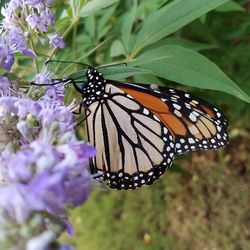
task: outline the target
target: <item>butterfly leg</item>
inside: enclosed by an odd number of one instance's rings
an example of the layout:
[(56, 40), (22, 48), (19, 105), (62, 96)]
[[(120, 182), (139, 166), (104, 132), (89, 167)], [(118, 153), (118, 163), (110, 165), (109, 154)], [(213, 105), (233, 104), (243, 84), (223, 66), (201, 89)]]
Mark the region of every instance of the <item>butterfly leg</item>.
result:
[(77, 114), (77, 115), (81, 114), (82, 109), (83, 105), (84, 104), (80, 103), (78, 111), (73, 111), (73, 114)]
[(80, 109), (76, 112), (72, 112), (75, 114), (81, 114), (82, 108), (84, 107), (86, 111), (87, 114), (86, 115), (83, 119), (76, 124), (75, 128), (76, 128), (82, 123), (86, 120), (91, 113), (90, 109), (82, 102), (81, 101), (79, 108)]
[(75, 125), (75, 129), (80, 125), (87, 119), (90, 114), (90, 111), (86, 116)]

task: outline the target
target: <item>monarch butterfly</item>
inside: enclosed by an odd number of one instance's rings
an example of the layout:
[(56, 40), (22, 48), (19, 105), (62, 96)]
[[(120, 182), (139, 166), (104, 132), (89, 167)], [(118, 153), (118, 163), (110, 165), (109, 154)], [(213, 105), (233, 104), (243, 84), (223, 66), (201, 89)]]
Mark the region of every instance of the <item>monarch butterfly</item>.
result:
[(90, 143), (96, 147), (97, 152), (96, 157), (91, 160), (90, 167), (92, 173), (98, 173), (102, 178), (111, 188), (120, 189), (135, 189), (145, 185), (149, 185), (159, 178), (171, 164), (175, 156), (191, 150), (204, 150), (217, 149), (224, 146), (228, 143), (228, 137), (226, 131), (228, 124), (226, 117), (217, 109), (203, 100), (182, 91), (165, 87), (160, 87), (154, 88), (150, 85), (133, 83), (126, 83), (105, 79), (102, 74), (93, 67), (89, 66), (86, 72), (87, 79), (80, 88), (73, 80), (74, 88), (82, 94), (82, 101), (80, 104), (79, 112), (84, 106), (86, 114), (88, 139)]

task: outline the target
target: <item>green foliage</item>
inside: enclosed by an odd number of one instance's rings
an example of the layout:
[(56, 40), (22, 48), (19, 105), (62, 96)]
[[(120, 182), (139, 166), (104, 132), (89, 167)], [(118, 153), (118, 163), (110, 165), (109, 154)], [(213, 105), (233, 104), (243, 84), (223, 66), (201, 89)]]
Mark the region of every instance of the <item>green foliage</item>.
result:
[(158, 42), (157, 42), (152, 45), (147, 47), (147, 51), (148, 50), (155, 48), (158, 48), (165, 45), (173, 45), (182, 47), (188, 49), (196, 51), (199, 51), (213, 49), (218, 48), (218, 45), (212, 44), (201, 43), (183, 39), (179, 37), (168, 37), (164, 39), (163, 39)]
[[(235, 96), (250, 103), (250, 96), (230, 79), (210, 60), (199, 54), (199, 52), (218, 48), (219, 44), (214, 41), (204, 42), (197, 40), (192, 41), (182, 36), (182, 32), (189, 23), (198, 18), (204, 23), (208, 12), (214, 9), (219, 13), (229, 13), (235, 11), (242, 13), (242, 6), (232, 1), (222, 0), (193, 0), (155, 1), (153, 5), (151, 1), (130, 1), (122, 2), (118, 0), (109, 0), (105, 1), (95, 0), (90, 1), (82, 0), (71, 0), (68, 5), (63, 5), (57, 2), (58, 8), (57, 16), (59, 20), (56, 26), (56, 30), (62, 33), (66, 40), (67, 48), (61, 51), (55, 55), (55, 49), (44, 51), (42, 45), (36, 49), (38, 55), (46, 55), (50, 58), (79, 62), (83, 62), (93, 65), (105, 65), (126, 62), (130, 66), (138, 67), (132, 70), (119, 67), (112, 69), (107, 76), (112, 79), (122, 80), (129, 76), (135, 76), (140, 72), (145, 74), (143, 81), (151, 80), (153, 76), (190, 86), (221, 91)], [(77, 65), (62, 65), (58, 64), (55, 70), (59, 77), (72, 75), (72, 71)], [(21, 56), (18, 64), (26, 65), (30, 64)], [(40, 56), (40, 69), (44, 67), (44, 56)], [(164, 81), (159, 83), (164, 86)], [(110, 72), (114, 72), (114, 77)], [(154, 78), (157, 84), (159, 82)]]
[(226, 0), (185, 0), (187, 1), (180, 0), (176, 0), (167, 5), (151, 14), (149, 17), (145, 19), (141, 29), (138, 34), (135, 44), (134, 53), (135, 53), (145, 46), (153, 43), (175, 32), (181, 28), (195, 19), (203, 15), (209, 11), (228, 1)]
[[(154, 1), (148, 0), (134, 0), (124, 1), (112, 0), (104, 1), (70, 0), (68, 6), (61, 1), (55, 1), (55, 8), (57, 20), (55, 30), (61, 33), (66, 40), (66, 49), (59, 51), (54, 49), (46, 50), (41, 44), (37, 43), (35, 48), (38, 56), (38, 63), (40, 71), (44, 68), (45, 61), (51, 58), (61, 60), (87, 63), (94, 66), (99, 65), (106, 65), (126, 62), (130, 67), (120, 65), (109, 70), (103, 68), (105, 76), (112, 79), (123, 80), (128, 77), (133, 81), (162, 85), (170, 85), (178, 88), (178, 82), (185, 86), (190, 91), (197, 92), (200, 96), (206, 98), (211, 102), (218, 105), (224, 104), (224, 111), (234, 102), (238, 104), (233, 107), (233, 115), (237, 121), (248, 124), (249, 120), (247, 115), (242, 119), (237, 119), (238, 114), (247, 110), (247, 105), (230, 96), (214, 91), (200, 91), (199, 89), (217, 90), (234, 96), (249, 103), (250, 84), (249, 65), (250, 58), (248, 34), (250, 29), (249, 9), (245, 0), (234, 1), (218, 0), (158, 0)], [(32, 79), (34, 75), (30, 69), (33, 65), (33, 61), (19, 54), (14, 69), (17, 75), (12, 75), (11, 78), (24, 78)], [(60, 78), (75, 75), (74, 71), (81, 70), (74, 64), (69, 65), (58, 63), (54, 65), (54, 70)], [(79, 74), (84, 77), (84, 69)], [(190, 90), (190, 86), (198, 88)]]
[(148, 51), (144, 53), (137, 58), (133, 64), (137, 65), (141, 65), (145, 68), (151, 70), (154, 75), (162, 77), (173, 81), (200, 88), (219, 90), (232, 94), (241, 99), (245, 101), (250, 102), (249, 96), (243, 91), (232, 81), (213, 63), (207, 59), (196, 52), (177, 46), (172, 46), (167, 45)]
[(104, 0), (106, 1), (100, 0), (92, 0), (92, 1), (85, 3), (87, 4), (83, 6), (79, 12), (79, 16), (81, 17), (85, 17), (90, 15), (96, 12), (97, 11), (109, 6), (119, 1), (120, 0)]
[[(108, 65), (100, 68), (99, 71), (103, 74), (109, 79), (114, 80), (118, 80), (123, 79), (128, 77), (133, 76), (140, 74), (147, 74), (151, 73), (151, 71), (146, 69), (136, 67), (126, 66), (128, 67), (120, 66), (116, 66)], [(81, 70), (74, 73), (68, 76), (71, 78), (77, 78), (83, 80), (83, 81), (87, 79), (85, 75), (83, 75), (83, 71)]]
[[(111, 58), (120, 58), (118, 62), (126, 62), (144, 69), (150, 70), (152, 75), (170, 80), (186, 85), (215, 90), (219, 90), (235, 96), (247, 102), (250, 102), (250, 97), (231, 80), (212, 62), (191, 50), (199, 51), (218, 47), (214, 44), (203, 44), (186, 40), (179, 37), (165, 38), (175, 32), (195, 19), (202, 16), (212, 9), (219, 11), (239, 10), (239, 5), (232, 2), (228, 2), (224, 0), (207, 1), (207, 0), (197, 1), (193, 0), (183, 1), (178, 0), (168, 3), (157, 9), (147, 16), (144, 13), (144, 18), (137, 26), (136, 22), (139, 14), (142, 15), (141, 4), (136, 2), (122, 15), (117, 17), (113, 23), (113, 28), (111, 29), (112, 16), (119, 11), (119, 6), (103, 10), (102, 13), (98, 10), (118, 1), (109, 1), (105, 2), (97, 1), (92, 1), (85, 4), (81, 3), (75, 4), (75, 1), (71, 1), (71, 7), (72, 11), (67, 11), (77, 20), (78, 30), (83, 19), (85, 30), (79, 37), (83, 40), (88, 41), (82, 49), (81, 54), (74, 50), (79, 46), (73, 44), (73, 61), (81, 61), (85, 58), (84, 53), (88, 55), (89, 63), (99, 64), (106, 63), (112, 63)], [(103, 50), (109, 45), (109, 53)], [(116, 77), (109, 74), (110, 79), (117, 79)], [(98, 46), (103, 39), (105, 42), (102, 46)], [(116, 73), (120, 70), (125, 71), (121, 67), (116, 69)], [(126, 75), (120, 74), (124, 78), (133, 74)], [(92, 53), (96, 54), (94, 58), (90, 57)], [(97, 49), (93, 50), (93, 44)], [(73, 66), (69, 66), (71, 70)], [(181, 70), (182, 74), (178, 74)], [(222, 5), (220, 9), (217, 8)]]
[(244, 11), (244, 8), (239, 4), (233, 1), (229, 1), (224, 4), (216, 8), (215, 11), (222, 12), (240, 11)]

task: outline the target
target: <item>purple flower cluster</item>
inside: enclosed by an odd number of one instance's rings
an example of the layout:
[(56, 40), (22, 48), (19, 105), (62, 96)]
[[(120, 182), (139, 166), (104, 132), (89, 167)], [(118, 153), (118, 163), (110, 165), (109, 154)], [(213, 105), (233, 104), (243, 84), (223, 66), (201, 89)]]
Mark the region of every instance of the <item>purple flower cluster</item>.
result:
[[(75, 135), (72, 111), (75, 107), (74, 102), (66, 107), (62, 101), (63, 89), (60, 89), (58, 97), (52, 98), (46, 95), (34, 101), (21, 93), (15, 93), (11, 90), (9, 81), (6, 77), (0, 76), (0, 190), (0, 246), (8, 246), (9, 242), (15, 242), (15, 249), (26, 249), (30, 250), (41, 249), (49, 249), (49, 245), (56, 242), (58, 235), (67, 227), (68, 233), (72, 231), (70, 224), (64, 219), (67, 214), (67, 206), (74, 207), (83, 203), (88, 196), (91, 184), (91, 177), (86, 167), (89, 158), (95, 154), (95, 149), (82, 141), (78, 141)], [(28, 226), (34, 228), (25, 236), (20, 233)], [(46, 91), (59, 91), (54, 87), (50, 86)], [(57, 249), (73, 249), (65, 245)], [(44, 76), (40, 75), (36, 78), (41, 82)]]
[(52, 47), (64, 48), (65, 44), (60, 34), (54, 34), (54, 29), (55, 19), (53, 14), (51, 10), (51, 7), (53, 0), (10, 0), (10, 2), (3, 7), (2, 6), (1, 13), (4, 17), (1, 25), (2, 26), (0, 34), (0, 68), (2, 68), (9, 72), (14, 62), (14, 54), (18, 52), (19, 53), (32, 57), (36, 57), (36, 52), (27, 46), (28, 42), (34, 38), (32, 37), (39, 38), (43, 45), (46, 38)]

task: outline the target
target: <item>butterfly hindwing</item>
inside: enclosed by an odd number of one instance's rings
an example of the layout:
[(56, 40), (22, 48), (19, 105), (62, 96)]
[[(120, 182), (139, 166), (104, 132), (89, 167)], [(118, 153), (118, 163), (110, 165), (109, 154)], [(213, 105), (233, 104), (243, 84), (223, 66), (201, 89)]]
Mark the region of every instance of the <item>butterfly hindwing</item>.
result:
[[(225, 120), (220, 120), (221, 114), (218, 110), (215, 115), (207, 113), (208, 109), (210, 111), (211, 109), (194, 99), (190, 95), (189, 100), (185, 101), (176, 92), (175, 97), (170, 97), (170, 99), (163, 100), (169, 107), (171, 113), (175, 115), (179, 122), (185, 132), (181, 133), (180, 134), (176, 133), (176, 150), (178, 154), (191, 150), (199, 150), (216, 149), (222, 147), (226, 145), (228, 141), (226, 130)], [(175, 125), (172, 124), (173, 130), (175, 134)]]

